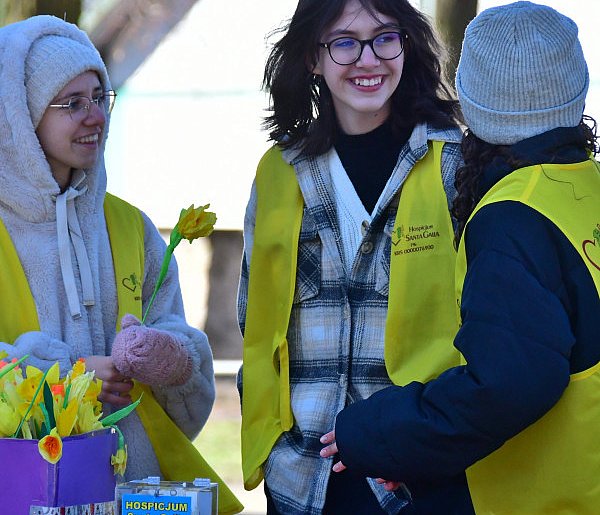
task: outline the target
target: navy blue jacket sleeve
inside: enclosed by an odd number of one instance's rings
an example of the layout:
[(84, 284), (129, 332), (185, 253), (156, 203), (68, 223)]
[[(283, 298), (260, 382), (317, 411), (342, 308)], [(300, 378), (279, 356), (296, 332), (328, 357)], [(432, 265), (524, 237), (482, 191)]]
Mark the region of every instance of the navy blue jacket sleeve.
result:
[(393, 386), (386, 388), (367, 399), (348, 406), (337, 417), (335, 431), (340, 458), (349, 469), (366, 476), (413, 483), (438, 481), (461, 474), (470, 465), (494, 451), (510, 438), (537, 420), (557, 402), (569, 381), (571, 352), (575, 339), (565, 304), (564, 265), (556, 248), (557, 230), (549, 221), (528, 207), (514, 202), (504, 202), (483, 207), (470, 222), (466, 236), (468, 269), (461, 304), (463, 323), (453, 343), (466, 359), (467, 365), (450, 369), (426, 384), (414, 382), (403, 387)]

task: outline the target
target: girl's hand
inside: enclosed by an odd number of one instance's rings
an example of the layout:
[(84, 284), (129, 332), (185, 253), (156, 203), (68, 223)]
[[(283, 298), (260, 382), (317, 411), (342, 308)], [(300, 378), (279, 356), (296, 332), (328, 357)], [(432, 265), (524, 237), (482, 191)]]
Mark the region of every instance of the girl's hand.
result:
[[(327, 433), (320, 438), (320, 443), (329, 444), (320, 451), (320, 457), (327, 458), (336, 455), (338, 451), (337, 445), (335, 441), (335, 431), (330, 431), (332, 432)], [(340, 460), (333, 465), (332, 470), (335, 472), (341, 472), (347, 468)]]
[(129, 378), (123, 375), (116, 369), (110, 356), (97, 356), (89, 356), (85, 358), (86, 370), (95, 372), (95, 376), (102, 381), (102, 389), (98, 397), (101, 402), (109, 404), (117, 408), (121, 408), (131, 403), (131, 397), (129, 393), (133, 387), (133, 381)]
[[(327, 458), (335, 455), (339, 452), (335, 440), (335, 431), (328, 432), (320, 438), (320, 442), (327, 445), (320, 452), (320, 457)], [(394, 481), (377, 478), (376, 483), (384, 485), (384, 489), (389, 492), (394, 491), (401, 487), (404, 484), (400, 481)], [(341, 472), (347, 468), (340, 460), (333, 465), (332, 470), (335, 472)]]
[(113, 363), (120, 372), (145, 384), (153, 386), (179, 386), (187, 382), (192, 373), (193, 366), (192, 359), (182, 343), (172, 334), (166, 331), (148, 327), (142, 324), (135, 316), (128, 314), (122, 318), (122, 330), (116, 335), (111, 352)]

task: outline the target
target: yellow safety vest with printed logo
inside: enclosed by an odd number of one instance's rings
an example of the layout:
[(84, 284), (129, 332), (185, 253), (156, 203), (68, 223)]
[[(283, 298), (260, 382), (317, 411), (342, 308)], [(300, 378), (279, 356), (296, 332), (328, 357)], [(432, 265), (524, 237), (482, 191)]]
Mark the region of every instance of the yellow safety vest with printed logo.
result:
[[(190, 481), (197, 477), (208, 478), (219, 484), (219, 514), (237, 514), (244, 508), (231, 491), (202, 457), (193, 444), (169, 417), (156, 400), (149, 386), (135, 382), (131, 394), (134, 399), (143, 394), (142, 401), (136, 410), (155, 452), (164, 479), (174, 481)], [(144, 226), (142, 216), (138, 209), (117, 197), (107, 193), (103, 204), (113, 259), (119, 312), (116, 331), (120, 330), (120, 320), (125, 314), (130, 313), (142, 319), (142, 299), (141, 294), (144, 269)], [(11, 302), (3, 302), (3, 308), (0, 312), (0, 340), (12, 344), (21, 333), (40, 330), (35, 302), (15, 248), (4, 224), (0, 221), (0, 295)]]
[[(255, 183), (257, 203), (255, 230), (250, 269), (243, 355), (242, 460), (244, 484), (247, 489), (255, 488), (263, 478), (263, 465), (277, 439), (294, 424), (290, 400), (289, 365), (287, 334), (295, 288), (298, 244), (303, 212), (303, 200), (293, 167), (285, 162), (278, 147), (272, 147), (263, 157), (259, 164)], [(453, 230), (441, 177), (441, 154), (444, 142), (434, 141), (426, 154), (413, 168), (404, 184), (391, 239), (390, 276), (384, 354), (388, 375), (395, 384), (402, 385), (415, 380), (424, 382), (435, 377), (448, 368), (459, 364), (460, 356), (451, 343), (458, 329), (458, 319), (455, 307), (454, 272), (456, 253), (453, 246)]]
[[(570, 382), (557, 404), (539, 420), (505, 443), (502, 447), (467, 470), (467, 478), (476, 514), (505, 515), (549, 515), (558, 514), (594, 515), (600, 512), (600, 362), (589, 369), (571, 375)], [(600, 169), (594, 160), (579, 163), (562, 165), (544, 164), (520, 169), (502, 179), (481, 200), (471, 217), (484, 206), (494, 202), (507, 201), (520, 202), (531, 207), (553, 222), (568, 239), (584, 261), (600, 294)], [(467, 267), (464, 243), (462, 240), (458, 252), (456, 275), (457, 299), (460, 299)]]

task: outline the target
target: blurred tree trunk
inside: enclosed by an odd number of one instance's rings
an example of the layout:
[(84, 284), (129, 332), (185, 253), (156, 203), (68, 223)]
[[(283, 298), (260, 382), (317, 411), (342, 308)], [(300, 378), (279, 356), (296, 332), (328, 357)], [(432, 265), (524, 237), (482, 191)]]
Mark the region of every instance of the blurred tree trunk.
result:
[(243, 237), (241, 231), (230, 231), (216, 230), (210, 236), (210, 241), (212, 248), (212, 257), (209, 272), (209, 290), (205, 330), (212, 348), (215, 359), (242, 359), (242, 340), (237, 319), (237, 307), (236, 302), (241, 260), (243, 251)]
[(0, 0), (0, 25), (4, 25), (28, 18), (28, 17), (39, 14), (51, 14), (72, 23), (77, 23), (81, 14), (82, 8), (82, 0)]
[(453, 86), (461, 49), (465, 29), (468, 24), (477, 14), (477, 0), (436, 0), (436, 25), (445, 45), (449, 55), (446, 72), (449, 81)]

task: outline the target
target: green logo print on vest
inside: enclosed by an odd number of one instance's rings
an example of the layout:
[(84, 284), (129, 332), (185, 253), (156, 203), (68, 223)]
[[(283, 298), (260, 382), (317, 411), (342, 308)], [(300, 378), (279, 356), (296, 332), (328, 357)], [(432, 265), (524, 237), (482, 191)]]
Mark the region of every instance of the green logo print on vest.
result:
[(440, 233), (433, 223), (426, 223), (418, 226), (408, 225), (408, 232), (406, 232), (403, 225), (394, 228), (392, 235), (392, 244), (396, 247), (393, 250), (394, 255), (407, 254), (417, 252), (425, 252), (434, 250), (437, 240), (440, 236)]
[(392, 233), (391, 238), (391, 242), (394, 247), (395, 247), (401, 242), (403, 234), (404, 234), (404, 227), (405, 226), (401, 225), (399, 226), (394, 228), (394, 230)]
[(584, 254), (590, 263), (596, 268), (600, 271), (600, 223), (598, 223), (593, 231), (591, 240), (587, 239), (582, 242), (582, 250)]
[[(135, 272), (134, 272), (128, 276), (122, 279), (121, 284), (126, 288), (132, 292), (135, 292), (141, 285), (137, 276)], [(136, 295), (135, 300), (139, 300), (142, 298)]]

